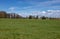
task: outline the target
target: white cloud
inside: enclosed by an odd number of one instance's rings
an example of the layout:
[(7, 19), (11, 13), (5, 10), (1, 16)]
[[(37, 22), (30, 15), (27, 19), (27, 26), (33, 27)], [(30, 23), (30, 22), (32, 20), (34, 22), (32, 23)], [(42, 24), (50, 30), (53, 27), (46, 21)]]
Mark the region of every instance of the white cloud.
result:
[(60, 13), (60, 10), (47, 10), (47, 12), (54, 13)]
[[(60, 3), (60, 0), (50, 0), (52, 1), (48, 0), (50, 1), (39, 2), (33, 1), (28, 1), (28, 3), (29, 3), (33, 6), (24, 7), (23, 9), (29, 10), (30, 9), (35, 9), (40, 8), (38, 9), (43, 8), (47, 8), (58, 9), (58, 7), (60, 7), (60, 6), (55, 6), (56, 5), (52, 6), (54, 4)], [(60, 8), (59, 8), (59, 9), (60, 9)]]
[(9, 10), (13, 11), (17, 8), (14, 7), (10, 7)]
[(11, 12), (16, 13), (20, 11), (19, 9), (22, 9), (18, 7), (11, 7), (7, 9), (10, 11), (8, 12)]
[(47, 11), (42, 11), (43, 14), (47, 13), (45, 12)]
[[(36, 13), (40, 14), (41, 13), (46, 14), (46, 12), (44, 11), (39, 12), (41, 11), (39, 10), (47, 9), (45, 10), (52, 9), (60, 9), (60, 6), (54, 6), (56, 5), (52, 6), (52, 5), (58, 3), (60, 3), (60, 0), (50, 0), (42, 2), (39, 2), (35, 0), (36, 1), (30, 0), (27, 0), (23, 1), (18, 1), (18, 3), (22, 5), (22, 2), (24, 4), (25, 3), (33, 5), (31, 6), (27, 6), (21, 7), (15, 8), (17, 7), (10, 7), (10, 10), (13, 11), (16, 9), (19, 11), (17, 12), (21, 11), (21, 12), (30, 14), (34, 12), (36, 16)], [(48, 13), (51, 14), (53, 13)]]
[(49, 10), (45, 11), (31, 11), (30, 13), (26, 12), (20, 12), (19, 14), (23, 16), (27, 16), (32, 15), (37, 16), (35, 15), (42, 16), (53, 17), (59, 17), (60, 19), (60, 10)]
[(60, 10), (47, 10), (47, 14), (48, 12), (47, 16), (50, 17), (59, 17), (60, 19)]
[[(50, 1), (39, 2), (33, 1), (27, 2), (33, 5), (32, 6), (22, 7), (22, 8), (10, 7), (9, 10), (14, 11), (16, 9), (20, 9), (18, 10), (22, 12), (19, 12), (20, 14), (26, 16), (31, 15), (35, 15), (44, 16), (42, 15), (46, 16), (50, 16), (54, 17), (52, 16), (56, 17), (60, 17), (59, 14), (60, 16), (60, 10), (59, 11), (58, 9), (60, 9), (60, 7), (60, 6), (54, 6), (56, 5), (52, 6), (52, 5), (58, 3), (60, 3), (60, 0), (52, 0)], [(48, 9), (46, 8), (51, 9), (57, 9), (57, 10), (50, 10), (44, 11), (40, 11), (42, 9)], [(24, 2), (19, 2), (22, 3)], [(38, 10), (39, 9), (39, 12)]]

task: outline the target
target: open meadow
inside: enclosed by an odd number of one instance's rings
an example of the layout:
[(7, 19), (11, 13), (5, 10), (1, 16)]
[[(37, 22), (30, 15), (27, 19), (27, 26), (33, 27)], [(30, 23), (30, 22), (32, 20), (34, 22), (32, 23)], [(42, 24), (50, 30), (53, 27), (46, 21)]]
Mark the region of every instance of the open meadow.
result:
[(0, 39), (60, 39), (60, 20), (48, 20), (34, 19), (0, 19)]

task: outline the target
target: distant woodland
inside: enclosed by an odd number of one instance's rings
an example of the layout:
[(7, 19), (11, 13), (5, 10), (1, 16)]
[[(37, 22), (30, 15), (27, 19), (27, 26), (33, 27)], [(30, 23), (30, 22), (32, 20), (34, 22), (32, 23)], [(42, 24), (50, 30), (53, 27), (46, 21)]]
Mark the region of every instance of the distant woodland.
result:
[(37, 16), (34, 16), (30, 15), (27, 17), (20, 16), (19, 14), (13, 13), (8, 13), (4, 11), (0, 11), (0, 18), (7, 18), (16, 19), (20, 18), (18, 19), (60, 19), (60, 18), (55, 18), (42, 16), (41, 17)]

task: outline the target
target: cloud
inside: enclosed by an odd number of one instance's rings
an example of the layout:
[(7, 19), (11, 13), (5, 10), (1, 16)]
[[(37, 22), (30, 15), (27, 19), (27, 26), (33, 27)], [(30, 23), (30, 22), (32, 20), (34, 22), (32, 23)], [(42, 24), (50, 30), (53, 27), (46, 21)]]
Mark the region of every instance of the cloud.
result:
[(38, 9), (36, 8), (41, 9), (46, 8), (50, 9), (48, 8), (53, 9), (55, 8), (56, 9), (60, 9), (60, 8), (57, 7), (60, 7), (60, 6), (56, 5), (54, 5), (60, 3), (60, 0), (50, 0), (48, 1), (41, 2), (35, 1), (29, 1), (26, 3), (33, 5), (31, 6), (24, 7), (22, 8), (26, 10), (33, 9)]
[(60, 13), (60, 10), (47, 10), (47, 12), (52, 13), (50, 12), (55, 13)]
[(60, 5), (54, 5), (60, 3), (60, 0), (54, 0), (42, 1), (43, 2), (38, 1), (34, 0), (36, 1), (32, 0), (34, 1), (30, 0), (26, 0), (24, 1), (18, 1), (19, 4), (23, 4), (22, 3), (26, 5), (26, 4), (30, 4), (28, 6), (16, 7), (10, 7), (9, 10), (13, 11), (18, 10), (17, 13), (19, 13), (23, 16), (34, 15), (44, 16), (53, 17), (60, 17)]
[(11, 12), (15, 13), (19, 12), (21, 8), (20, 8), (16, 6), (14, 7), (12, 7), (8, 8), (9, 12)]
[(52, 9), (52, 10), (56, 9), (56, 10), (60, 9), (60, 6), (54, 4), (60, 3), (60, 0), (52, 0), (42, 1), (42, 2), (39, 0), (20, 0), (16, 3), (20, 5), (21, 6), (12, 7), (8, 8), (12, 11), (16, 10), (21, 11), (27, 11), (25, 12), (30, 11), (28, 12), (32, 11), (36, 11), (45, 10)]
[(14, 7), (10, 7), (9, 10), (13, 11), (17, 8)]
[(47, 16), (50, 17), (56, 17), (60, 18), (60, 10), (47, 10), (46, 14), (47, 13), (48, 13)]
[(60, 10), (48, 10), (44, 11), (31, 11), (30, 13), (28, 12), (20, 12), (19, 14), (26, 17), (27, 16), (31, 15), (35, 16), (39, 15), (37, 16), (42, 16), (53, 17), (60, 18)]

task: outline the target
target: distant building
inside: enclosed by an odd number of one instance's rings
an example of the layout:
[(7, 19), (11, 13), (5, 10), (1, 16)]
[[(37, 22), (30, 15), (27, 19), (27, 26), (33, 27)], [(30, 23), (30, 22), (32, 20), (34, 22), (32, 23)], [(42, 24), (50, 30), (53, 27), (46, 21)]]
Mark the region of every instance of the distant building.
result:
[(18, 14), (14, 13), (7, 13), (4, 11), (0, 11), (0, 18), (24, 18)]
[(6, 18), (7, 16), (6, 12), (4, 11), (0, 11), (0, 18)]
[(19, 15), (14, 13), (8, 13), (7, 16), (7, 18), (21, 18), (23, 17)]

